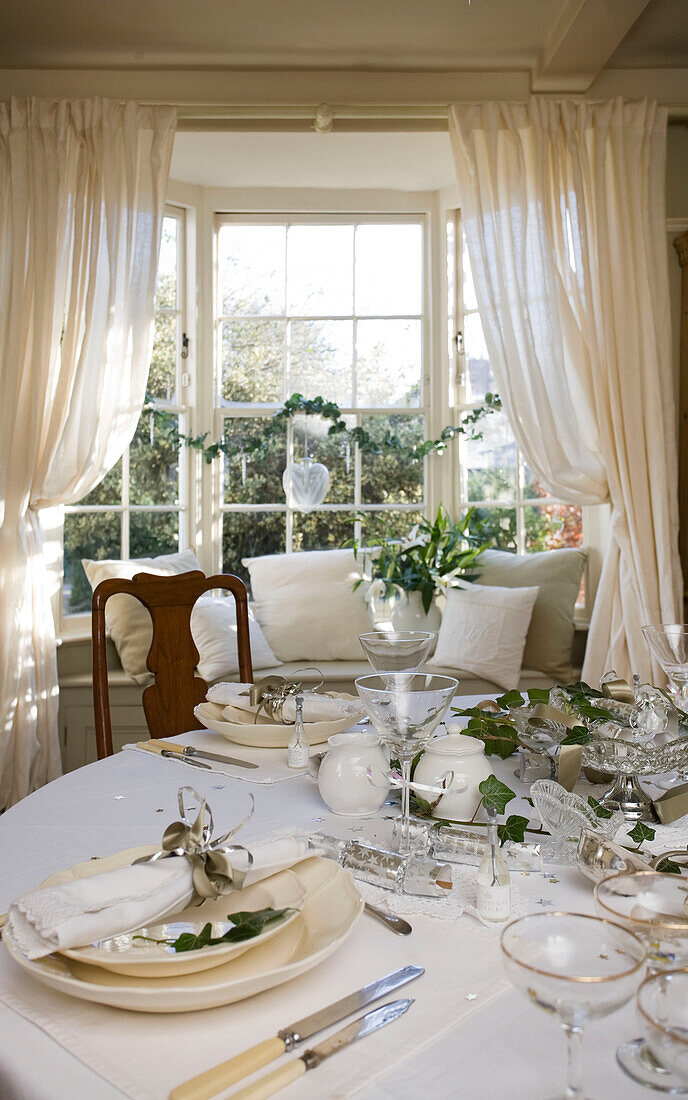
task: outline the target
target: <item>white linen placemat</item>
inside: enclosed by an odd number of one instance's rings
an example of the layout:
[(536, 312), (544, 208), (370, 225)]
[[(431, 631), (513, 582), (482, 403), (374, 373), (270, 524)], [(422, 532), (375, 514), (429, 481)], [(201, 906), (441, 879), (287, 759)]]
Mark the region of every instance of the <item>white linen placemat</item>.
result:
[[(292, 769), (287, 766), (287, 748), (262, 748), (245, 746), (228, 742), (224, 737), (211, 731), (195, 730), (174, 738), (174, 744), (191, 745), (202, 750), (259, 764), (257, 769), (247, 769), (204, 759), (214, 772), (246, 782), (262, 785), (270, 785), (304, 775), (307, 769)], [(157, 757), (163, 765), (172, 767), (180, 772), (180, 782), (190, 782), (193, 774), (197, 775), (206, 770), (141, 749), (134, 742), (124, 745), (124, 749), (148, 756)], [(322, 751), (323, 746), (312, 747), (312, 752)]]
[[(54, 1040), (132, 1100), (165, 1100), (173, 1086), (277, 1033), (279, 1029), (391, 971), (411, 963), (426, 967), (426, 976), (402, 988), (398, 995), (416, 998), (408, 1013), (395, 1023), (344, 1051), (299, 1081), (298, 1100), (350, 1097), (454, 1028), (509, 988), (500, 964), (497, 931), (491, 934), (467, 918), (452, 924), (417, 915), (412, 938), (399, 938), (364, 916), (340, 951), (305, 976), (248, 1000), (212, 1010), (178, 1015), (138, 1014), (80, 1001), (40, 985), (23, 972), (4, 951), (0, 952), (0, 1000), (51, 1036)], [(310, 1046), (326, 1037), (327, 1031), (312, 1039)]]

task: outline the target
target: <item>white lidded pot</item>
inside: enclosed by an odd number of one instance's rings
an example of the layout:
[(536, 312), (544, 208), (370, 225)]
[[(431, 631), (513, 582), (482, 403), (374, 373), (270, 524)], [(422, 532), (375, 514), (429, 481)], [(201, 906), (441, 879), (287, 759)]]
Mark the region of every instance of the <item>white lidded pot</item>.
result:
[[(389, 760), (377, 734), (372, 731), (354, 731), (334, 735), (328, 739), (329, 751), (322, 761), (318, 773), (318, 785), (321, 797), (331, 812), (345, 816), (369, 816), (375, 814), (386, 800), (390, 790), (389, 775)], [(368, 775), (368, 768), (371, 772), (372, 780)]]
[[(428, 786), (439, 786), (447, 772), (454, 772), (453, 781), (433, 812), (434, 817), (466, 821), (472, 818), (478, 807), (481, 797), (478, 785), (492, 773), (481, 740), (460, 733), (452, 732), (446, 736), (429, 742), (414, 772), (414, 782)], [(438, 796), (420, 792), (425, 799), (433, 800)]]

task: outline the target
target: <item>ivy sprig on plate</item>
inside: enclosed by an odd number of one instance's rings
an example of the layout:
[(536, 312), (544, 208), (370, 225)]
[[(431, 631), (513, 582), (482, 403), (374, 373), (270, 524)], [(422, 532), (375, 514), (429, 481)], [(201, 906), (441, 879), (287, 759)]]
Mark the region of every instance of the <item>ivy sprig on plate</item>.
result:
[(230, 944), (241, 942), (260, 935), (267, 926), (281, 919), (295, 910), (291, 908), (276, 909), (266, 908), (255, 911), (240, 911), (228, 915), (227, 920), (232, 922), (232, 926), (220, 937), (212, 937), (212, 923), (206, 923), (198, 934), (187, 932), (174, 939), (157, 939), (140, 935), (133, 936), (133, 940), (143, 940), (172, 947), (176, 953), (192, 951), (224, 943)]

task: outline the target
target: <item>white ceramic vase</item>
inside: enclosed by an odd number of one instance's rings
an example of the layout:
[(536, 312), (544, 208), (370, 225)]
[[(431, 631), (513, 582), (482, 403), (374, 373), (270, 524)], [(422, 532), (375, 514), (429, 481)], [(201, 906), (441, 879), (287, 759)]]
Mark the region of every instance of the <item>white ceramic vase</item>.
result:
[(429, 612), (425, 612), (422, 601), (421, 591), (408, 591), (406, 600), (399, 603), (394, 609), (392, 615), (392, 626), (394, 630), (405, 630), (410, 631), (417, 630), (435, 632), (439, 630), (441, 623), (441, 613), (434, 599), (430, 607)]
[[(390, 787), (388, 779), (389, 760), (377, 734), (371, 731), (355, 731), (333, 735), (328, 739), (329, 751), (321, 763), (318, 773), (318, 785), (321, 797), (332, 813), (345, 816), (369, 816), (375, 814), (386, 800)], [(366, 772), (369, 767), (372, 774), (372, 783)]]
[[(450, 771), (455, 772), (452, 784), (441, 798), (433, 813), (434, 817), (466, 821), (472, 818), (478, 807), (481, 797), (478, 787), (492, 772), (481, 741), (460, 733), (451, 733), (447, 736), (429, 742), (415, 770), (414, 781), (427, 786), (439, 785), (443, 775)], [(423, 797), (436, 797), (423, 794)]]

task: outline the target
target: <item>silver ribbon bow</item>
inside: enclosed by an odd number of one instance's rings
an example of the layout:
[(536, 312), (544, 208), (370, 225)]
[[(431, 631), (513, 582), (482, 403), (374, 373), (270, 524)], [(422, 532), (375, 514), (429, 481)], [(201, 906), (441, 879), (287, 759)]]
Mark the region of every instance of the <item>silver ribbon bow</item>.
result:
[[(304, 687), (303, 682), (296, 680), (287, 680), (283, 677), (275, 675), (268, 675), (253, 683), (247, 691), (241, 694), (249, 695), (250, 706), (257, 706), (254, 722), (256, 722), (262, 710), (269, 717), (282, 724), (292, 724), (283, 719), (283, 705), (290, 696), (304, 695)], [(325, 681), (321, 678), (320, 682), (308, 689), (311, 693), (317, 691)], [(314, 666), (307, 666), (302, 671), (316, 671), (320, 676), (320, 670)]]
[[(178, 788), (178, 803), (181, 820), (171, 823), (165, 830), (162, 840), (162, 849), (144, 861), (149, 862), (174, 856), (185, 856), (191, 861), (194, 891), (201, 899), (214, 898), (242, 887), (253, 862), (252, 853), (240, 844), (226, 844), (227, 840), (240, 830), (254, 814), (255, 798), (250, 794), (251, 806), (250, 811), (242, 821), (223, 835), (212, 840), (214, 828), (212, 810), (205, 800), (190, 785)], [(184, 798), (186, 792), (194, 798), (199, 807), (196, 817), (191, 821), (192, 808), (186, 809)], [(245, 853), (246, 867), (235, 867), (235, 858), (238, 853)]]

